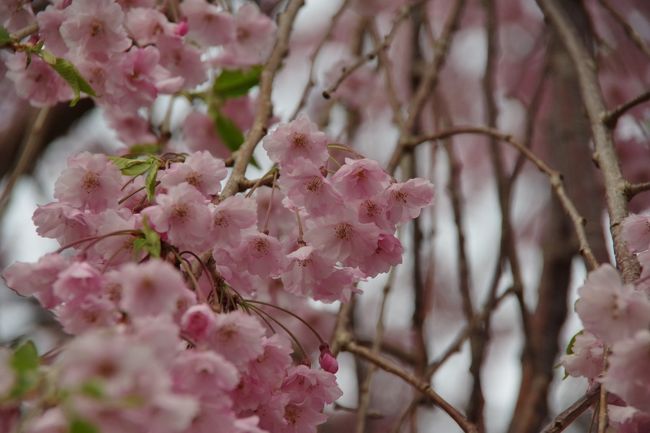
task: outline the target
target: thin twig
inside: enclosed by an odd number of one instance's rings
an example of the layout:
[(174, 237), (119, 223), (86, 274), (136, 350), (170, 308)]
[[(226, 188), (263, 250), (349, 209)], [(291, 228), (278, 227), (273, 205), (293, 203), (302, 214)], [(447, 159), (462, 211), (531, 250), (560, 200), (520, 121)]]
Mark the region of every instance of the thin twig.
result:
[(593, 405), (599, 395), (600, 387), (595, 387), (589, 391), (561, 413), (557, 415), (555, 419), (544, 428), (540, 433), (559, 433), (563, 431), (572, 423), (584, 412)]
[(511, 145), (520, 152), (543, 173), (548, 177), (552, 188), (566, 212), (572, 221), (580, 244), (580, 252), (583, 256), (589, 268), (594, 269), (598, 267), (598, 262), (589, 244), (584, 227), (585, 221), (565, 191), (561, 174), (549, 166), (521, 143), (513, 138), (511, 135), (492, 128), (471, 126), (469, 127), (458, 127), (433, 134), (416, 138), (411, 141), (406, 143), (406, 148), (413, 147), (425, 142), (439, 140), (455, 135), (464, 134), (475, 134), (492, 136)]
[(609, 129), (614, 129), (619, 119), (625, 112), (638, 105), (650, 100), (650, 90), (648, 90), (634, 98), (618, 106), (612, 110), (605, 113), (602, 117), (602, 121)]
[(390, 361), (374, 353), (369, 349), (358, 344), (352, 340), (350, 335), (342, 336), (342, 349), (369, 361), (388, 373), (398, 376), (418, 390), (450, 416), (465, 433), (478, 433), (475, 425), (468, 421), (468, 419), (453, 406), (433, 390), (430, 383), (424, 381), (407, 371), (401, 368)]
[(289, 119), (294, 119), (306, 103), (310, 92), (315, 84), (314, 74), (316, 61), (322, 49), (331, 36), (340, 18), (350, 4), (351, 0), (344, 0), (339, 8), (329, 21), (329, 24), (325, 33), (325, 34), (319, 42), (312, 53), (309, 58), (310, 68), (308, 75), (308, 79), (302, 93), (298, 104)]
[(620, 14), (607, 0), (599, 0), (599, 2), (611, 15), (624, 30), (628, 36), (646, 56), (650, 57), (650, 49), (641, 36), (635, 30), (629, 23), (627, 19)]
[(456, 0), (447, 20), (444, 26), (440, 37), (433, 46), (433, 57), (431, 62), (427, 67), (417, 90), (411, 100), (408, 111), (408, 116), (405, 122), (404, 129), (404, 133), (400, 134), (400, 138), (394, 151), (390, 158), (387, 168), (388, 173), (393, 174), (400, 162), (404, 151), (410, 138), (407, 134), (411, 132), (427, 99), (434, 93), (440, 72), (445, 62), (451, 43), (452, 37), (459, 24), (462, 12), (465, 5), (465, 0)]
[(341, 73), (331, 86), (324, 91), (323, 92), (323, 97), (329, 99), (342, 83), (346, 79), (367, 62), (376, 58), (380, 51), (386, 50), (391, 44), (401, 24), (408, 16), (412, 8), (424, 0), (419, 0), (416, 3), (403, 7), (393, 22), (391, 29), (388, 34), (384, 37), (382, 43), (377, 45), (372, 51), (362, 56), (355, 62), (353, 64), (342, 67)]

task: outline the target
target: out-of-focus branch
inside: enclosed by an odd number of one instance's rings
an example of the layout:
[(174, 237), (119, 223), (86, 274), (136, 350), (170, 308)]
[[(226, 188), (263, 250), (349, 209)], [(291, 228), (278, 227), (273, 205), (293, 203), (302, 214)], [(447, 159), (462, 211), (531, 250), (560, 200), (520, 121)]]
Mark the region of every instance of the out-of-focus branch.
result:
[(650, 57), (650, 49), (643, 39), (629, 23), (626, 18), (621, 15), (607, 0), (599, 0), (599, 2), (605, 10), (607, 10), (614, 19), (624, 30), (627, 35), (646, 56)]
[(622, 104), (610, 111), (603, 114), (602, 119), (603, 123), (610, 129), (614, 129), (619, 119), (624, 113), (632, 108), (645, 102), (650, 101), (650, 90), (649, 90)]
[(240, 184), (244, 179), (245, 172), (256, 146), (267, 132), (267, 123), (273, 112), (273, 106), (271, 98), (273, 81), (289, 49), (289, 38), (298, 12), (304, 4), (304, 0), (291, 0), (284, 13), (280, 16), (277, 41), (262, 71), (260, 82), (260, 87), (254, 122), (241, 147), (235, 160), (232, 173), (222, 193), (223, 198), (233, 195), (240, 189)]
[(325, 44), (330, 38), (340, 18), (350, 4), (350, 0), (344, 0), (337, 11), (330, 20), (325, 34), (319, 42), (312, 53), (309, 58), (310, 66), (307, 82), (303, 90), (298, 104), (290, 118), (290, 119), (294, 119), (300, 111), (305, 105), (310, 92), (315, 84), (314, 72), (316, 60)]
[(37, 113), (32, 124), (29, 134), (23, 144), (18, 161), (14, 169), (8, 177), (4, 188), (0, 197), (0, 220), (9, 202), (15, 184), (28, 168), (42, 143), (43, 136), (48, 117), (50, 110), (49, 108), (41, 108)]
[[(364, 433), (366, 428), (366, 423), (370, 401), (370, 388), (373, 375), (377, 369), (376, 365), (372, 364), (368, 370), (362, 383), (359, 391), (358, 408), (356, 422), (356, 433)], [(387, 281), (383, 288), (380, 306), (376, 326), (375, 334), (370, 351), (377, 356), (380, 352), (384, 333), (384, 319), (387, 299), (395, 280), (395, 268), (391, 268)]]
[(476, 426), (469, 421), (462, 413), (434, 391), (430, 384), (422, 380), (416, 376), (396, 365), (390, 361), (374, 353), (369, 349), (358, 344), (352, 340), (350, 334), (341, 336), (341, 345), (342, 349), (351, 353), (376, 365), (385, 371), (399, 377), (418, 390), (450, 416), (465, 433), (478, 433)]
[(428, 97), (434, 93), (440, 72), (445, 62), (451, 43), (452, 37), (458, 27), (465, 4), (465, 0), (456, 0), (448, 17), (443, 28), (441, 35), (433, 46), (433, 58), (431, 62), (427, 67), (421, 80), (418, 88), (411, 100), (408, 110), (408, 116), (404, 125), (404, 133), (400, 134), (400, 138), (395, 149), (390, 158), (387, 168), (387, 172), (393, 174), (400, 162), (404, 151), (408, 149), (408, 143), (411, 138), (408, 134), (410, 134)]
[(376, 58), (379, 52), (386, 50), (391, 44), (400, 26), (408, 16), (414, 6), (420, 4), (425, 0), (420, 0), (412, 4), (403, 7), (393, 22), (391, 29), (388, 34), (384, 37), (383, 41), (375, 47), (375, 49), (360, 57), (357, 61), (350, 65), (343, 67), (341, 73), (331, 86), (323, 92), (323, 97), (329, 99), (333, 93), (337, 90), (341, 83), (367, 62)]
[(636, 258), (627, 248), (621, 236), (621, 222), (628, 215), (627, 204), (627, 198), (625, 192), (625, 181), (622, 175), (610, 130), (602, 123), (602, 117), (606, 110), (598, 79), (595, 60), (583, 44), (578, 33), (557, 0), (537, 0), (545, 15), (556, 29), (571, 58), (575, 68), (580, 86), (582, 97), (590, 122), (592, 136), (595, 146), (595, 158), (603, 174), (605, 186), (606, 198), (617, 265), (621, 271), (624, 281), (629, 282), (637, 278), (641, 268)]
[(580, 245), (580, 251), (590, 269), (594, 269), (598, 266), (598, 262), (595, 257), (590, 246), (584, 229), (585, 221), (571, 200), (566, 193), (561, 174), (552, 168), (521, 143), (513, 138), (511, 135), (492, 128), (484, 127), (457, 127), (430, 135), (414, 138), (411, 142), (406, 143), (406, 147), (413, 147), (425, 142), (439, 140), (452, 136), (462, 134), (475, 134), (492, 136), (511, 145), (520, 152), (543, 173), (548, 177), (552, 188), (560, 201), (565, 211), (572, 220)]

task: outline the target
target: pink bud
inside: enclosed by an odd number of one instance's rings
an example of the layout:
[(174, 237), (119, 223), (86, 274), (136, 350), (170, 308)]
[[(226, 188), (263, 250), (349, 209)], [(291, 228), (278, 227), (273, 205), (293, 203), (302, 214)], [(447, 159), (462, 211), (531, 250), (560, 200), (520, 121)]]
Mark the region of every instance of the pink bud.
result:
[(189, 27), (188, 23), (186, 19), (182, 19), (177, 25), (175, 29), (175, 34), (179, 36), (184, 36), (188, 33)]
[(335, 374), (338, 370), (338, 363), (336, 359), (331, 352), (328, 344), (321, 344), (319, 348), (321, 353), (320, 352), (319, 363), (322, 369), (330, 373)]

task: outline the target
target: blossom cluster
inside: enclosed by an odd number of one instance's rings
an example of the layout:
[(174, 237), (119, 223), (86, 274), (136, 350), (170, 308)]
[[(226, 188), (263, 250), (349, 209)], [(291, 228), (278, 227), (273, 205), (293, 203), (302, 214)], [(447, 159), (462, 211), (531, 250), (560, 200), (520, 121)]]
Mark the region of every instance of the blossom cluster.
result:
[[(8, 31), (17, 32), (33, 24), (39, 29), (24, 43), (15, 43), (13, 53), (2, 52), (8, 78), (13, 81), (18, 95), (29, 100), (34, 106), (49, 106), (72, 99), (74, 91), (87, 93), (100, 106), (121, 140), (129, 144), (154, 141), (155, 133), (142, 109), (150, 107), (159, 95), (177, 95), (191, 91), (207, 82), (216, 69), (248, 68), (263, 63), (272, 46), (276, 29), (274, 21), (262, 13), (253, 2), (245, 2), (233, 14), (205, 0), (185, 0), (173, 11), (153, 0), (126, 1), (106, 0), (56, 0), (35, 15), (28, 2), (12, 0), (0, 6), (0, 22)], [(217, 108), (240, 128), (245, 127), (252, 108), (247, 94), (225, 101), (216, 101)], [(207, 116), (198, 110), (187, 118), (187, 134), (195, 138), (189, 143), (199, 149), (212, 139), (206, 130)]]
[[(16, 263), (2, 272), (8, 286), (19, 294), (36, 298), (60, 323), (71, 341), (41, 358), (25, 345), (13, 352), (0, 349), (0, 426), (11, 432), (18, 424), (28, 433), (71, 431), (176, 433), (227, 432), (309, 433), (326, 420), (323, 409), (341, 395), (334, 375), (339, 367), (327, 344), (305, 320), (301, 321), (320, 339), (319, 368), (311, 368), (311, 355), (271, 310), (297, 315), (268, 301), (273, 290), (325, 302), (348, 301), (360, 281), (377, 275), (402, 262), (403, 247), (396, 235), (397, 225), (415, 219), (434, 197), (431, 183), (419, 178), (397, 183), (379, 164), (340, 144), (335, 144), (304, 115), (275, 127), (262, 143), (274, 165), (257, 183), (235, 194), (221, 192), (228, 172), (224, 159), (240, 144), (231, 141), (252, 125), (253, 99), (249, 91), (257, 82), (275, 32), (275, 23), (247, 1), (231, 13), (205, 0), (184, 0), (175, 8), (150, 0), (57, 0), (36, 14), (22, 0), (0, 9), (0, 24), (13, 33), (35, 23), (38, 30), (25, 41), (13, 40), (3, 59), (19, 95), (40, 107), (88, 94), (102, 109), (121, 140), (130, 147), (117, 157), (83, 152), (72, 156), (54, 185), (54, 202), (37, 207), (32, 219), (40, 236), (57, 240), (61, 248), (33, 263)], [(181, 146), (191, 152), (175, 152), (168, 143), (171, 132), (155, 126), (145, 113), (162, 93), (199, 102), (185, 120)]]
[(579, 290), (580, 297), (576, 303), (575, 308), (585, 329), (576, 335), (562, 361), (568, 374), (578, 377), (582, 376), (601, 384), (610, 394), (609, 417), (621, 432), (644, 431), (650, 428), (650, 375), (647, 367), (650, 362), (650, 234), (650, 217), (642, 215), (631, 215), (624, 221), (622, 235), (628, 246), (637, 256), (642, 267), (641, 276), (635, 281), (628, 284), (623, 283), (619, 274), (611, 265), (603, 265), (589, 274), (585, 283)]

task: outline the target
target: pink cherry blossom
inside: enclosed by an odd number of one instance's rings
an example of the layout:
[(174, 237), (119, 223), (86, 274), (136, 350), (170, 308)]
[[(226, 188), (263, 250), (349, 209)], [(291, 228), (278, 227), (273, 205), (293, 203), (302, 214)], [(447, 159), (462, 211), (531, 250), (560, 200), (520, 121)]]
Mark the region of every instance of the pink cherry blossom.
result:
[(105, 62), (111, 54), (122, 52), (128, 49), (131, 43), (123, 26), (124, 14), (120, 6), (113, 0), (98, 0), (90, 2), (85, 0), (73, 0), (71, 4), (65, 11), (66, 18), (60, 29), (63, 40), (70, 49), (77, 50), (81, 56), (88, 56)]
[(74, 262), (67, 268), (58, 273), (58, 277), (53, 286), (54, 294), (63, 301), (69, 304), (81, 302), (87, 296), (93, 294), (98, 294), (102, 291), (103, 279), (102, 275), (98, 270), (88, 263), (84, 262)]
[(346, 198), (359, 199), (368, 199), (383, 191), (390, 184), (390, 177), (376, 161), (368, 159), (360, 159), (354, 160), (346, 157), (345, 164), (332, 176), (332, 183), (339, 192)]
[(204, 247), (206, 242), (206, 234), (210, 228), (211, 218), (207, 200), (198, 190), (189, 184), (184, 182), (169, 189), (166, 194), (157, 194), (156, 199), (156, 205), (143, 210), (142, 214), (147, 216), (156, 231), (166, 234), (168, 240), (179, 247), (192, 249)]
[(124, 24), (130, 36), (139, 46), (143, 46), (156, 43), (161, 35), (173, 35), (174, 29), (174, 25), (170, 23), (166, 16), (155, 9), (138, 7), (132, 8), (127, 12)]
[(218, 246), (229, 246), (233, 247), (239, 245), (241, 240), (242, 234), (249, 232), (253, 232), (257, 222), (257, 203), (253, 199), (245, 197), (241, 195), (235, 195), (226, 199), (211, 209), (212, 217), (212, 236)]
[(225, 45), (225, 50), (217, 61), (223, 65), (236, 66), (250, 66), (264, 63), (270, 52), (273, 46), (274, 36), (276, 29), (275, 22), (267, 16), (260, 12), (258, 7), (253, 3), (246, 2), (237, 11), (235, 15), (235, 20), (234, 39)]
[(394, 229), (394, 225), (388, 222), (387, 214), (388, 204), (386, 198), (386, 194), (379, 193), (377, 196), (363, 200), (359, 205), (358, 216), (360, 222), (365, 223), (373, 223), (380, 228), (389, 230)]
[(34, 22), (34, 18), (31, 3), (26, 0), (3, 0), (0, 4), (0, 23), (10, 32), (14, 32), (26, 27)]
[(13, 81), (17, 94), (21, 97), (29, 100), (31, 104), (37, 107), (51, 106), (62, 101), (70, 100), (73, 95), (69, 85), (56, 73), (52, 67), (36, 56), (31, 56), (31, 60), (28, 65), (27, 56), (23, 53), (17, 52), (9, 55), (5, 63), (7, 67), (6, 76)]
[(608, 344), (612, 344), (621, 339), (635, 335), (638, 330), (646, 328), (650, 325), (650, 302), (646, 294), (636, 290), (630, 285), (625, 285), (621, 282), (618, 272), (610, 265), (603, 265), (589, 274), (585, 283), (578, 291), (580, 298), (577, 302), (575, 309), (587, 330)]
[(252, 274), (262, 277), (269, 276), (279, 276), (283, 270), (285, 265), (285, 257), (280, 242), (275, 238), (262, 233), (253, 233), (247, 235), (243, 238), (239, 247), (234, 252), (235, 258), (240, 264), (242, 268), (247, 270)]
[(143, 117), (135, 113), (124, 112), (116, 107), (110, 107), (104, 111), (104, 116), (108, 123), (116, 132), (119, 139), (123, 142), (128, 145), (151, 143), (155, 143), (157, 140), (153, 132), (149, 121)]
[(94, 231), (90, 219), (91, 214), (87, 211), (81, 211), (63, 203), (54, 202), (42, 206), (38, 206), (34, 213), (32, 218), (38, 234), (43, 237), (56, 239), (62, 246), (92, 235)]
[(282, 390), (288, 394), (293, 400), (300, 401), (307, 401), (311, 406), (322, 408), (326, 404), (332, 403), (343, 394), (336, 383), (336, 376), (328, 372), (321, 370), (315, 370), (303, 365), (290, 367), (289, 373), (282, 386)]
[(299, 161), (304, 158), (310, 161), (318, 167), (322, 166), (326, 161), (328, 157), (327, 145), (329, 140), (325, 133), (319, 131), (317, 125), (313, 123), (304, 115), (299, 115), (297, 119), (289, 123), (280, 125), (264, 139), (263, 147), (268, 153), (271, 160), (279, 164), (283, 168), (289, 169), (298, 166)]
[(202, 397), (219, 397), (222, 401), (224, 398), (224, 391), (229, 391), (237, 386), (239, 379), (239, 374), (236, 368), (229, 362), (220, 355), (211, 351), (188, 350), (182, 352), (175, 360), (172, 370), (172, 375), (174, 382), (174, 387), (177, 391)]
[(211, 348), (223, 356), (237, 367), (244, 368), (247, 362), (261, 355), (264, 351), (262, 344), (262, 339), (265, 333), (265, 329), (256, 318), (241, 311), (236, 310), (232, 312), (217, 315), (215, 329), (209, 337)]
[(215, 127), (214, 121), (207, 115), (198, 111), (192, 111), (185, 119), (182, 128), (186, 144), (190, 150), (195, 151), (207, 150), (215, 156), (222, 158), (226, 158), (230, 155), (230, 151), (226, 147), (218, 136)]
[(180, 8), (182, 13), (187, 20), (189, 30), (188, 36), (203, 45), (209, 46), (220, 45), (232, 40), (235, 36), (235, 27), (233, 17), (229, 14), (223, 12), (220, 8), (209, 3), (205, 0), (186, 0), (181, 3)]
[(347, 262), (352, 266), (356, 264), (362, 272), (369, 276), (375, 276), (380, 273), (387, 272), (391, 266), (395, 266), (402, 263), (403, 248), (399, 239), (389, 233), (380, 233), (374, 254), (364, 258), (357, 263), (353, 260)]
[(190, 307), (184, 314), (181, 320), (181, 328), (184, 335), (195, 343), (200, 343), (206, 340), (208, 336), (214, 330), (216, 323), (213, 311), (205, 304), (199, 304)]
[(311, 294), (313, 289), (324, 279), (334, 272), (334, 262), (325, 258), (311, 246), (303, 246), (287, 256), (289, 260), (289, 264), (281, 277), (285, 290), (291, 293), (305, 296)]
[(583, 376), (592, 379), (596, 378), (602, 373), (604, 364), (604, 350), (603, 343), (587, 331), (583, 331), (576, 335), (572, 348), (572, 353), (561, 356), (561, 362), (568, 374), (575, 377)]
[(55, 183), (54, 197), (74, 207), (81, 209), (89, 209), (96, 212), (111, 207), (116, 207), (121, 194), (122, 178), (120, 171), (105, 155), (83, 152), (68, 159), (68, 167), (64, 170)]
[(296, 161), (293, 169), (289, 171), (283, 171), (282, 175), (279, 180), (279, 184), (289, 199), (297, 206), (304, 206), (308, 213), (313, 217), (318, 217), (335, 212), (343, 206), (343, 201), (341, 197), (334, 189), (330, 183), (322, 174), (319, 168), (315, 166), (312, 162), (306, 159), (301, 158)]
[(416, 218), (420, 215), (421, 209), (431, 204), (434, 194), (434, 190), (433, 186), (428, 180), (420, 178), (415, 178), (402, 183), (397, 183), (390, 186), (387, 191), (388, 199), (388, 205), (387, 216), (390, 223), (394, 224), (399, 223), (403, 223)]
[(185, 182), (189, 184), (208, 197), (215, 195), (221, 190), (221, 181), (226, 178), (227, 172), (223, 160), (215, 158), (207, 150), (190, 154), (183, 163), (175, 163), (160, 176), (161, 185), (167, 189)]
[(64, 41), (60, 31), (61, 26), (67, 17), (64, 11), (51, 5), (39, 13), (36, 17), (39, 29), (39, 34), (45, 44), (45, 47), (48, 51), (57, 56), (65, 56), (68, 51), (68, 48)]
[(650, 371), (647, 366), (650, 361), (650, 330), (644, 329), (638, 332), (631, 338), (620, 340), (614, 343), (612, 347), (612, 353), (608, 358), (608, 369), (602, 381), (607, 390), (618, 395), (628, 404), (645, 412), (650, 412)]
[(57, 318), (62, 325), (65, 332), (74, 335), (82, 334), (90, 329), (109, 327), (118, 323), (120, 316), (115, 304), (106, 298), (97, 295), (89, 294), (71, 303), (64, 303), (56, 307), (54, 311)]
[(201, 59), (202, 52), (188, 44), (183, 43), (181, 38), (174, 36), (163, 36), (158, 37), (157, 45), (161, 53), (160, 62), (163, 67), (173, 76), (183, 78), (183, 88), (192, 88), (206, 81), (207, 77), (205, 66)]
[(350, 301), (352, 293), (360, 293), (360, 290), (355, 286), (357, 282), (364, 278), (364, 274), (356, 269), (350, 268), (337, 268), (327, 277), (321, 280), (312, 287), (312, 295), (315, 300), (321, 301), (327, 303), (331, 303), (337, 301), (346, 302)]
[(380, 231), (372, 224), (364, 224), (357, 221), (353, 214), (342, 212), (343, 213), (321, 218), (305, 231), (305, 240), (327, 257), (340, 261), (345, 264), (354, 263), (353, 267), (375, 253), (378, 245)]
[(338, 370), (338, 363), (336, 359), (331, 352), (328, 344), (321, 344), (319, 348), (320, 352), (319, 359), (319, 363), (322, 369), (328, 373), (335, 374)]
[(184, 297), (191, 296), (179, 272), (168, 263), (158, 260), (152, 260), (142, 264), (129, 263), (120, 268), (120, 272), (123, 279), (122, 288), (122, 298), (120, 304), (123, 310), (134, 316), (150, 316), (171, 314), (176, 311), (178, 301)]
[(43, 255), (36, 263), (30, 263), (16, 262), (4, 270), (2, 275), (8, 287), (15, 291), (22, 296), (35, 296), (45, 308), (51, 308), (60, 303), (62, 301), (53, 293), (53, 285), (61, 272), (69, 266), (68, 260), (60, 255), (55, 253)]

